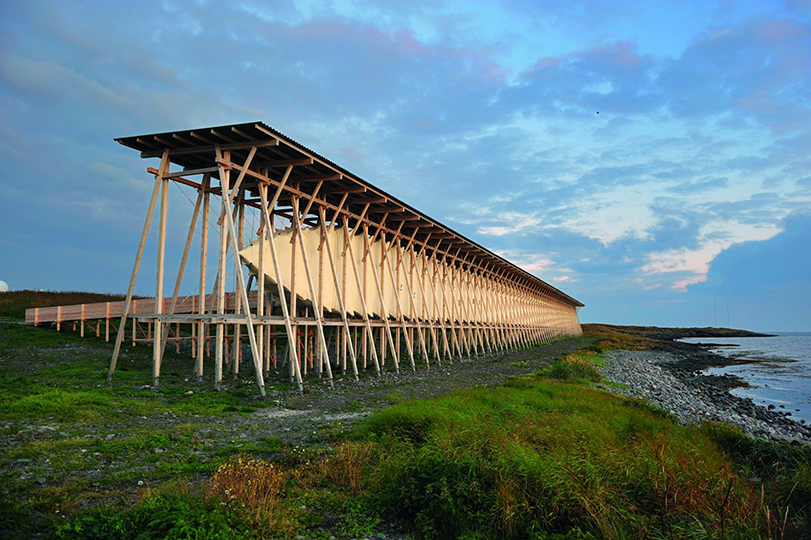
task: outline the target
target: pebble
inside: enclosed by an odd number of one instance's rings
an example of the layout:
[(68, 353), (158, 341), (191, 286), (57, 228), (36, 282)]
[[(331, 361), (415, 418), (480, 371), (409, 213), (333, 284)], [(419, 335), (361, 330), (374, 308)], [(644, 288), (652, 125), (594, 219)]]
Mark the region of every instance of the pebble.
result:
[(765, 439), (795, 441), (811, 445), (811, 429), (807, 428), (804, 422), (797, 423), (787, 415), (782, 414), (772, 405), (765, 409), (744, 398), (737, 397), (728, 392), (729, 382), (717, 377), (704, 376), (681, 369), (678, 364), (685, 359), (669, 352), (652, 350), (640, 351), (631, 351), (619, 350), (608, 353), (605, 365), (598, 368), (602, 375), (608, 380), (625, 385), (627, 388), (597, 385), (604, 389), (631, 397), (644, 399), (670, 412), (683, 424), (693, 424), (708, 420), (727, 423), (738, 426), (751, 435)]

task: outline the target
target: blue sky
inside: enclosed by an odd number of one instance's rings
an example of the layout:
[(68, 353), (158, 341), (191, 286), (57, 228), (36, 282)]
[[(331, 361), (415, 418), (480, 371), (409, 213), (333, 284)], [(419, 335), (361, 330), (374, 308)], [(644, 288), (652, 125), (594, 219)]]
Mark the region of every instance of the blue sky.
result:
[[(580, 320), (627, 324), (725, 326), (728, 305), (731, 326), (763, 330), (811, 330), (811, 2), (664, 1), (660, 2), (411, 2), (83, 2), (7, 1), (0, 4), (0, 120), (0, 277), (12, 287), (125, 292), (152, 180), (137, 153), (113, 143), (112, 137), (258, 120), (268, 123), (586, 303)], [(169, 272), (182, 246), (191, 205), (178, 187), (171, 194)], [(147, 295), (154, 290), (154, 256), (147, 254), (137, 292)], [(194, 278), (182, 290), (193, 293)]]

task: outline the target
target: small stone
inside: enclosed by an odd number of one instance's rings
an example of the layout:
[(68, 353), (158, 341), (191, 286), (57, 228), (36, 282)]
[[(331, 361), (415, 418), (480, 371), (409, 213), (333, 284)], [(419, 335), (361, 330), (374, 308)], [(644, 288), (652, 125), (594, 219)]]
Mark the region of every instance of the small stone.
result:
[(105, 440), (111, 440), (111, 439), (115, 438), (116, 435), (114, 434), (108, 434), (105, 438)]

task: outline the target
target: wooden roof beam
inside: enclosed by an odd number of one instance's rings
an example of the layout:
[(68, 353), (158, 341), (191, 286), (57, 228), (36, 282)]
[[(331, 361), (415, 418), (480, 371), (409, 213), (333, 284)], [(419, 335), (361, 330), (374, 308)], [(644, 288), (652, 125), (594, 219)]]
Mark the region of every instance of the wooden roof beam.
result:
[(372, 197), (364, 198), (360, 197), (350, 201), (354, 204), (367, 204), (365, 203), (374, 204), (380, 204), (387, 203), (388, 199), (381, 197)]
[(215, 136), (220, 138), (226, 141), (226, 142), (233, 143), (237, 142), (236, 140), (228, 136), (221, 133), (214, 129), (209, 129), (210, 133)]
[[(253, 147), (260, 148), (272, 146), (278, 146), (279, 142), (276, 138), (271, 140), (257, 140), (224, 144), (219, 145), (222, 150), (246, 150)], [(214, 153), (216, 144), (204, 146), (175, 148), (168, 148), (170, 152), (170, 158), (174, 156), (203, 153)], [(163, 149), (159, 150), (141, 152), (141, 157), (146, 158), (161, 157)], [(149, 146), (155, 147), (154, 144), (138, 139), (142, 143)], [(192, 136), (197, 136), (193, 131)], [(210, 142), (206, 139), (200, 139)]]
[(179, 141), (184, 144), (186, 144), (190, 146), (195, 146), (197, 143), (179, 135), (177, 133), (173, 133), (172, 135), (173, 139), (175, 139)]
[(290, 179), (297, 182), (315, 182), (326, 181), (339, 180), (343, 179), (343, 174), (327, 174), (325, 175), (317, 175), (313, 176), (299, 177)]
[(349, 186), (347, 187), (335, 187), (325, 188), (321, 190), (321, 194), (335, 194), (358, 193), (365, 193), (367, 190), (367, 188), (363, 186)]
[(239, 129), (235, 126), (231, 127), (232, 132), (245, 138), (246, 139), (250, 140), (252, 137), (248, 135)]
[(163, 178), (173, 178), (183, 176), (210, 173), (218, 172), (219, 167), (209, 167), (197, 169), (185, 169), (181, 171), (170, 172), (170, 173), (164, 175)]
[(276, 167), (299, 166), (312, 165), (315, 161), (311, 158), (295, 158), (293, 159), (286, 159), (262, 161), (255, 164), (259, 168), (272, 168)]

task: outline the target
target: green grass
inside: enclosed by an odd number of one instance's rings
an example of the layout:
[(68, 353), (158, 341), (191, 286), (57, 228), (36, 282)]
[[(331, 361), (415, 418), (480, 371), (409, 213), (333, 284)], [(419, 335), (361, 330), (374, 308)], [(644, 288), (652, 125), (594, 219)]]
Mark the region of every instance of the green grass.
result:
[(61, 524), (55, 528), (54, 537), (58, 539), (106, 540), (112, 538), (126, 539), (133, 538), (190, 539), (198, 538), (227, 540), (244, 538), (252, 536), (245, 524), (239, 511), (232, 506), (221, 505), (219, 501), (206, 500), (201, 494), (193, 492), (166, 494), (145, 497), (139, 504), (124, 510), (101, 507), (79, 516), (66, 523)]
[[(285, 485), (282, 498), (266, 512), (287, 516), (285, 533), (317, 536), (324, 525), (345, 537), (373, 536), (380, 523), (398, 523), (422, 538), (803, 538), (808, 529), (811, 498), (811, 449), (756, 441), (727, 426), (684, 427), (656, 408), (593, 388), (579, 380), (563, 381), (536, 374), (493, 387), (458, 391), (441, 398), (404, 401), (375, 413), (331, 452), (290, 449), (282, 460)], [(137, 519), (138, 507), (110, 510), (95, 520)], [(262, 528), (262, 535), (282, 534), (281, 530)], [(93, 518), (81, 517), (86, 526), (95, 526)], [(249, 497), (239, 502), (252, 509)]]
[(57, 333), (53, 331), (0, 320), (0, 351), (8, 355), (9, 360), (0, 365), (0, 417), (6, 420), (33, 420), (48, 418), (61, 422), (86, 422), (165, 413), (215, 415), (227, 412), (251, 412), (270, 405), (267, 401), (256, 401), (257, 390), (253, 384), (244, 384), (226, 392), (214, 392), (208, 383), (196, 384), (189, 381), (189, 374), (179, 367), (190, 364), (188, 357), (167, 348), (159, 392), (143, 388), (149, 380), (151, 347), (130, 348), (125, 345), (112, 385), (106, 381), (112, 345), (96, 338), (80, 338), (72, 332)]
[(604, 361), (594, 354), (584, 351), (578, 352), (569, 354), (552, 362), (549, 366), (541, 371), (541, 374), (553, 379), (578, 381), (599, 382), (602, 378), (595, 365), (604, 365)]

